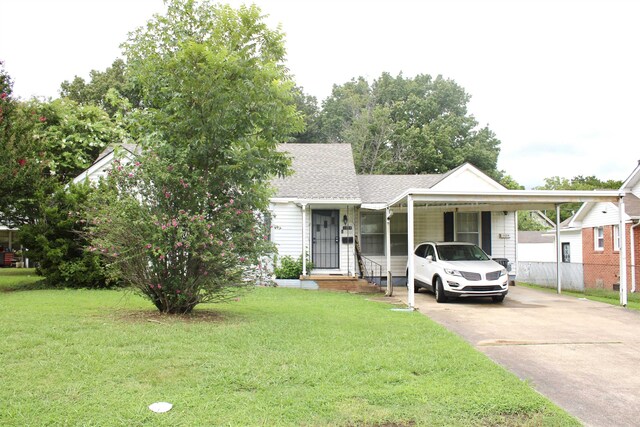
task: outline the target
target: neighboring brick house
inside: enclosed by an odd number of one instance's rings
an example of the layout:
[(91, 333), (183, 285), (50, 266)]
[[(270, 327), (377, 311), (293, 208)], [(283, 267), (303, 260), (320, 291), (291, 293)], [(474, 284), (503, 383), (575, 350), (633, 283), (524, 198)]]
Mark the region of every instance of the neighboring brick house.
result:
[[(620, 221), (618, 204), (606, 202), (598, 203), (585, 203), (570, 221), (570, 227), (578, 227), (582, 229), (582, 249), (584, 268), (584, 279), (585, 287), (590, 288), (618, 289), (620, 282), (620, 236), (618, 232)], [(625, 223), (627, 263), (627, 289), (632, 292), (636, 291), (636, 283), (640, 274), (640, 230), (638, 226), (640, 218), (640, 163), (620, 188), (620, 192), (625, 194), (623, 219)]]

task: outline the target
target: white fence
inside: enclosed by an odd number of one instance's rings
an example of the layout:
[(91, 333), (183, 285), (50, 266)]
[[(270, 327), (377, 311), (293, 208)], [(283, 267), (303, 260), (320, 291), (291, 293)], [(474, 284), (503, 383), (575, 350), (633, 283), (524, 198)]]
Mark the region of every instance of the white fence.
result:
[[(546, 287), (554, 288), (557, 286), (556, 275), (556, 263), (552, 262), (533, 262), (526, 261), (518, 263), (516, 281), (524, 282)], [(561, 277), (561, 287), (565, 289), (584, 291), (584, 277), (583, 264), (579, 263), (560, 263)]]

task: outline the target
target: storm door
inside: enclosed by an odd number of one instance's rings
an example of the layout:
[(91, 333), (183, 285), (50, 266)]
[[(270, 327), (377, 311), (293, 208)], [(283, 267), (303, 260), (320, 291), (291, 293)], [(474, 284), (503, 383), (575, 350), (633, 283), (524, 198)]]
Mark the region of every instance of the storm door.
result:
[(312, 260), (314, 268), (323, 269), (335, 269), (339, 268), (339, 210), (314, 210), (312, 213), (312, 230), (311, 234), (312, 240)]

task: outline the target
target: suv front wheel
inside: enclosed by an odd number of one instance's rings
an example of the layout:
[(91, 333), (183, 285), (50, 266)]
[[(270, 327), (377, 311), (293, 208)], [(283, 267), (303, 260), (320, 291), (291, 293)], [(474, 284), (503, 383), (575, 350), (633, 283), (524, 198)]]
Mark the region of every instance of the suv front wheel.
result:
[(445, 294), (441, 278), (436, 276), (435, 281), (434, 288), (435, 298), (438, 303), (443, 303), (447, 302), (447, 297)]

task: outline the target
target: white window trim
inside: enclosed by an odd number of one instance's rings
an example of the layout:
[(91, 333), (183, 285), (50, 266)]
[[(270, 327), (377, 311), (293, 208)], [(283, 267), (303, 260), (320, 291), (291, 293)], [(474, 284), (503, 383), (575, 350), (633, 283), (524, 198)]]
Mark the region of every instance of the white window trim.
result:
[(613, 246), (614, 252), (619, 252), (620, 250), (620, 245), (621, 239), (620, 241), (619, 225), (615, 224), (617, 225), (613, 225), (613, 232), (612, 230), (613, 238)]
[[(603, 225), (598, 227), (594, 227), (594, 250), (599, 252), (604, 251), (604, 245), (605, 241), (604, 234), (604, 229)], [(602, 230), (602, 238), (599, 237), (599, 233), (597, 231)], [(602, 243), (602, 247), (599, 246), (599, 241), (603, 242)]]

